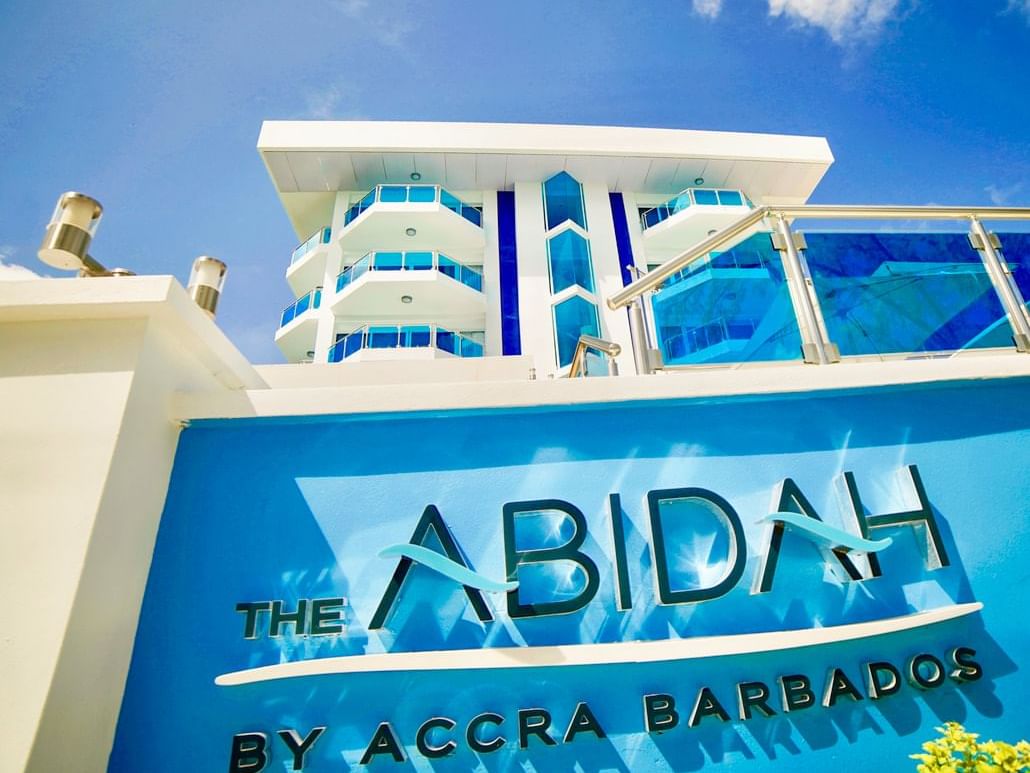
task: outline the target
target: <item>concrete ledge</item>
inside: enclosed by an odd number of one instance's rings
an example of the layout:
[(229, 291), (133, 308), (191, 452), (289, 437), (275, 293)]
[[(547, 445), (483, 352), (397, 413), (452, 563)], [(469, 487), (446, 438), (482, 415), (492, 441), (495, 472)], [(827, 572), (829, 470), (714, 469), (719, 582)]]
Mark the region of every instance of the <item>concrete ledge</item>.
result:
[(632, 376), (504, 382), (424, 383), (413, 389), (413, 383), (327, 386), (312, 379), (306, 387), (298, 377), (285, 386), (261, 390), (247, 390), (219, 395), (181, 394), (174, 397), (172, 409), (178, 419), (224, 418), (321, 415), (426, 410), (482, 409), (691, 398), (717, 399), (750, 395), (758, 396), (1004, 378), (1030, 378), (1030, 356), (1013, 351), (937, 359), (870, 362), (855, 361), (823, 366), (792, 364), (669, 372), (650, 376)]
[(254, 368), (222, 331), (191, 299), (173, 276), (138, 276), (127, 277), (38, 279), (14, 282), (0, 282), (0, 324), (38, 321), (107, 320), (139, 318), (153, 320), (165, 328), (229, 389), (264, 387), (265, 383)]

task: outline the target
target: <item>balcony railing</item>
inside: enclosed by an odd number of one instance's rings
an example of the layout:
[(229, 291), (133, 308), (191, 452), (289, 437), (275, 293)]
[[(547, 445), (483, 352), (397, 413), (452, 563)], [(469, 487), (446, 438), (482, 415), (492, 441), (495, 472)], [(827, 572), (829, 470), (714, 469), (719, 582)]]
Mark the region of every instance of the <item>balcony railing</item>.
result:
[(462, 201), (438, 185), (379, 185), (374, 188), (348, 210), (343, 224), (348, 225), (364, 212), (379, 203), (438, 203), (459, 215), (478, 227), (482, 227), (482, 213), (479, 209)]
[[(1030, 221), (1030, 208), (986, 207), (793, 205), (755, 208), (605, 299), (612, 310), (628, 307), (636, 373), (649, 374), (664, 366), (790, 360), (826, 365), (850, 358), (910, 359), (950, 357), (969, 350), (1030, 351), (1030, 240), (1023, 234), (993, 234), (982, 221)], [(959, 221), (969, 226), (968, 234), (949, 232), (797, 232), (794, 220)], [(699, 266), (715, 266), (722, 262), (735, 268), (764, 268), (760, 271), (728, 271), (674, 293), (659, 291), (686, 278)], [(652, 344), (645, 315), (645, 301), (650, 309), (660, 353)], [(721, 317), (727, 326), (705, 327)]]
[(320, 307), (322, 288), (317, 287), (288, 306), (282, 312), (280, 324), (280, 329), (285, 326), (311, 309), (316, 309)]
[(306, 240), (295, 248), (291, 256), (290, 264), (292, 265), (309, 253), (321, 245), (329, 242), (331, 234), (331, 228), (325, 227), (319, 229)]
[(483, 345), (468, 337), (434, 325), (365, 325), (348, 334), (341, 337), (329, 352), (328, 361), (332, 363), (339, 362), (349, 357), (362, 349), (433, 348), (461, 357), (483, 357)]
[(657, 225), (672, 216), (691, 207), (702, 206), (751, 206), (750, 202), (740, 190), (724, 190), (688, 188), (669, 200), (641, 214), (641, 225), (644, 230)]
[(711, 255), (672, 275), (661, 285), (661, 289), (666, 289), (697, 275), (714, 270), (725, 270), (762, 269), (769, 270), (769, 259), (758, 250), (752, 249), (741, 249)]
[(431, 251), (377, 252), (368, 253), (337, 276), (336, 291), (339, 292), (369, 271), (437, 271), (476, 291), (482, 292), (482, 275), (478, 272), (442, 253)]

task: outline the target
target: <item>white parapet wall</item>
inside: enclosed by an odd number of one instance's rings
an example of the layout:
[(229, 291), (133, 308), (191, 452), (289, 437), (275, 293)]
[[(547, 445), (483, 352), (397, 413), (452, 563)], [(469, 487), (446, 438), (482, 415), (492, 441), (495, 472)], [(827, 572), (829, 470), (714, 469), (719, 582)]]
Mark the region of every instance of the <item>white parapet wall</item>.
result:
[(211, 394), (264, 385), (260, 377), (171, 277), (39, 280), (0, 283), (0, 483), (4, 533), (0, 543), (0, 604), (12, 612), (0, 620), (0, 771), (105, 771), (131, 655), (138, 615), (181, 425), (170, 413), (171, 397), (180, 390)]

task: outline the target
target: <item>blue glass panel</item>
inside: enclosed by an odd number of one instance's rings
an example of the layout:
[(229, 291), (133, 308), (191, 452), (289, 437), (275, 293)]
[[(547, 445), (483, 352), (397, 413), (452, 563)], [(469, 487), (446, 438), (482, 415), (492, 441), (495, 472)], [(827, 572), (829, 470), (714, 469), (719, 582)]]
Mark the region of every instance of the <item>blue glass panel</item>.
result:
[(295, 317), (301, 315), (308, 309), (311, 298), (310, 293), (297, 300), (295, 307)]
[(289, 323), (294, 318), (295, 312), (295, 305), (292, 304), (283, 311), (281, 316), (280, 327), (283, 327)]
[(404, 326), (401, 330), (401, 346), (408, 348), (417, 348), (430, 346), (431, 338), (431, 328), (427, 325), (420, 325), (416, 326)]
[(452, 259), (440, 253), (438, 260), (438, 270), (443, 274), (452, 278), (457, 279), (459, 277), (460, 265)]
[(591, 292), (594, 288), (590, 253), (588, 241), (573, 230), (569, 229), (548, 240), (548, 250), (552, 293), (557, 293), (570, 286), (578, 285)]
[(694, 202), (699, 205), (718, 205), (718, 200), (715, 190), (700, 189), (693, 189)]
[(620, 274), (624, 286), (629, 285), (635, 277), (632, 270), (635, 265), (632, 250), (624, 200), (622, 193), (613, 192), (609, 194), (610, 208), (612, 216), (620, 268)]
[(498, 277), (500, 286), (502, 355), (521, 354), (521, 346), (518, 289), (518, 262), (515, 224), (516, 220), (515, 197), (513, 191), (497, 191), (497, 230), (499, 261)]
[(1015, 282), (1025, 302), (1030, 303), (1030, 233), (1009, 233), (998, 235), (1001, 243), (1001, 251), (1002, 257), (1009, 265)]
[(436, 199), (436, 190), (435, 186), (410, 186), (408, 193), (408, 201), (415, 203), (433, 203)]
[(444, 189), (440, 189), (440, 201), (443, 206), (457, 213), (460, 213), (461, 203), (459, 199)]
[(689, 192), (684, 192), (664, 204), (662, 208), (664, 212), (664, 219), (672, 215), (682, 211), (690, 207), (692, 203)]
[(436, 334), (436, 346), (443, 351), (449, 352), (455, 354), (459, 354), (457, 336), (452, 332), (438, 328)]
[(477, 208), (467, 204), (463, 204), (461, 208), (461, 215), (475, 225), (481, 227), (481, 222), (482, 218), (481, 211)]
[(433, 266), (433, 253), (426, 251), (414, 251), (404, 253), (404, 268), (408, 270), (431, 270)]
[(743, 205), (742, 195), (737, 191), (719, 190), (718, 195), (719, 203), (723, 205), (734, 206), (739, 206)]
[(384, 271), (396, 271), (402, 268), (404, 256), (402, 252), (376, 252), (374, 255), (374, 261), (373, 266), (375, 270)]
[(585, 230), (587, 229), (581, 184), (570, 175), (563, 171), (544, 182), (543, 189), (546, 223), (549, 230), (569, 220), (575, 223)]
[(383, 203), (394, 203), (405, 202), (407, 199), (407, 186), (382, 186), (379, 190), (379, 201)]
[(643, 221), (645, 229), (658, 224), (663, 218), (660, 211), (660, 208), (654, 208), (644, 213), (643, 217)]
[(476, 271), (468, 267), (462, 266), (460, 276), (460, 281), (467, 286), (478, 291), (482, 291), (482, 275)]
[(979, 257), (964, 234), (900, 233), (866, 234), (832, 233), (806, 233), (808, 248), (805, 252), (831, 340), (838, 345), (842, 355), (853, 355), (954, 350), (1000, 346), (996, 332), (1005, 324), (1004, 313)]
[(398, 328), (394, 326), (370, 326), (368, 330), (368, 348), (396, 348), (398, 345)]
[(314, 291), (313, 295), (313, 299), (312, 308), (316, 309), (320, 307), (321, 295), (321, 288), (319, 288)]
[(343, 349), (343, 359), (357, 352), (363, 347), (364, 337), (364, 331), (359, 330), (346, 337)]
[(344, 356), (343, 351), (345, 340), (344, 338), (340, 338), (330, 349), (328, 355), (328, 362), (333, 363), (340, 362)]
[(596, 306), (580, 296), (574, 296), (559, 304), (554, 307), (554, 313), (557, 347), (560, 366), (565, 366), (571, 363), (580, 335), (587, 334), (595, 336), (599, 336), (598, 317)]
[(481, 344), (471, 339), (464, 336), (460, 336), (460, 353), (462, 357), (481, 357), (483, 352), (483, 348)]
[(757, 234), (731, 250), (694, 264), (670, 278), (652, 298), (652, 307), (659, 347), (668, 365), (801, 359), (801, 345), (799, 333), (777, 253), (772, 249), (768, 234)]

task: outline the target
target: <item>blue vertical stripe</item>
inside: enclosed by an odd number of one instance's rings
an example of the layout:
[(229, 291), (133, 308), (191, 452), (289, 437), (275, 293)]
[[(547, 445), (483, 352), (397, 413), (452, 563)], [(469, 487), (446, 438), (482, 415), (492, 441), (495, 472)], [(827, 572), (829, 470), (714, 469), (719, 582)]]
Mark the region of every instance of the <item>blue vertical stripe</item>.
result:
[(634, 280), (634, 275), (630, 268), (635, 265), (633, 258), (628, 225), (622, 193), (612, 192), (609, 195), (616, 240), (617, 249), (622, 278), (624, 286), (628, 285)]
[(502, 339), (502, 355), (521, 355), (521, 341), (519, 315), (515, 204), (515, 193), (508, 191), (497, 191), (498, 213), (499, 268)]

